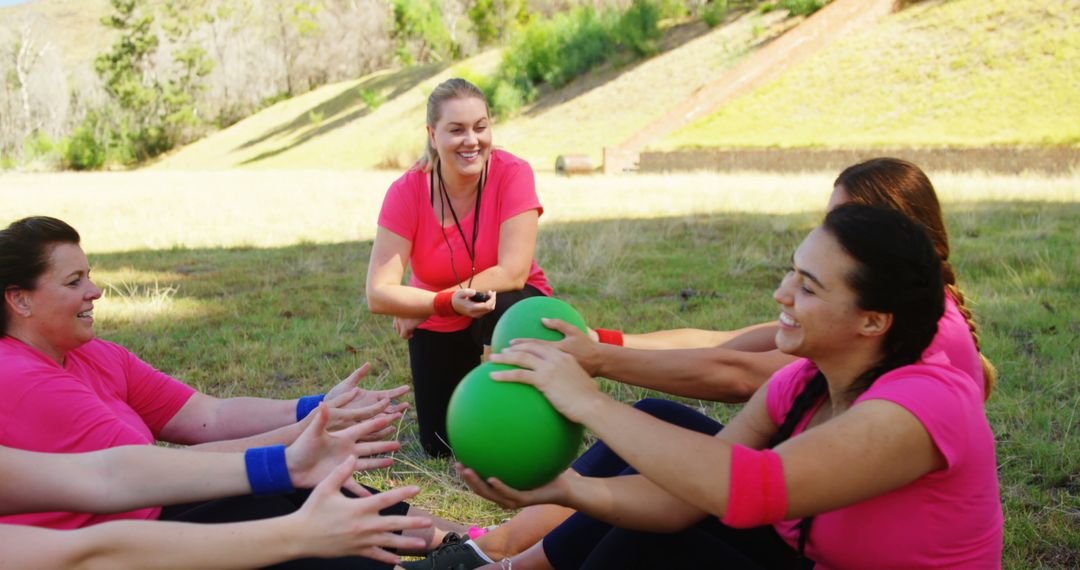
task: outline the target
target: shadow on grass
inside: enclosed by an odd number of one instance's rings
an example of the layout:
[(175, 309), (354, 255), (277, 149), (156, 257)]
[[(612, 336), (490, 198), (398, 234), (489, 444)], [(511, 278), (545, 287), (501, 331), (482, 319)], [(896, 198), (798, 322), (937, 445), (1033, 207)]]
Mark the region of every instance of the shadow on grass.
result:
[[(365, 360), (375, 368), (365, 387), (382, 388), (410, 382), (406, 344), (392, 333), (390, 319), (368, 313), (363, 289), (371, 241), (300, 245), (279, 248), (185, 249), (93, 255), (92, 261), (103, 285), (109, 285), (110, 274), (130, 276), (120, 289), (137, 297), (155, 275), (174, 275), (172, 303), (198, 305), (198, 311), (164, 310), (145, 319), (100, 320), (100, 335), (128, 347), (154, 365), (211, 394), (289, 397), (323, 391)], [(947, 222), (954, 230), (953, 261), (979, 321), (984, 349), (1000, 370), (999, 386), (986, 407), (999, 442), (999, 470), (1006, 513), (1005, 567), (1074, 567), (1080, 534), (1074, 523), (1080, 499), (1080, 432), (1075, 372), (1080, 363), (1080, 312), (1074, 298), (1080, 287), (1080, 203), (980, 203), (951, 205)], [(820, 213), (777, 215), (727, 213), (673, 218), (611, 220), (548, 224), (541, 227), (537, 256), (559, 296), (574, 305), (591, 325), (634, 331), (679, 327), (732, 328), (776, 318), (771, 292), (787, 268), (793, 249), (820, 218)], [(403, 459), (427, 465), (414, 441), (411, 415), (402, 425)], [(604, 389), (626, 402), (649, 395), (648, 391), (604, 381)], [(734, 412), (732, 406), (694, 403), (707, 413), (724, 420)], [(978, 228), (978, 232), (956, 230), (965, 225)]]
[(276, 137), (288, 135), (312, 125), (314, 116), (319, 118), (319, 125), (288, 144), (246, 160), (242, 164), (252, 163), (281, 153), (343, 126), (356, 119), (366, 116), (375, 110), (364, 99), (367, 92), (385, 101), (398, 97), (445, 69), (447, 64), (428, 64), (370, 77), (330, 99), (300, 113), (290, 121), (268, 130), (259, 136), (244, 142), (232, 150), (240, 150), (252, 147)]

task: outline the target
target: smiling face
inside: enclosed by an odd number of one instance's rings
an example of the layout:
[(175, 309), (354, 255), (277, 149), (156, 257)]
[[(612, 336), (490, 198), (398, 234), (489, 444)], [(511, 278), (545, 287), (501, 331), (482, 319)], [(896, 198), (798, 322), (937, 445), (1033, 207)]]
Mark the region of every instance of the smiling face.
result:
[(492, 136), (487, 106), (483, 100), (475, 97), (459, 97), (443, 101), (440, 107), (439, 118), (434, 126), (428, 126), (428, 135), (441, 161), (443, 176), (469, 179), (481, 176), (491, 150)]
[(774, 298), (781, 306), (776, 343), (781, 352), (815, 360), (824, 359), (851, 349), (854, 342), (865, 335), (869, 314), (858, 307), (856, 293), (850, 287), (846, 278), (856, 267), (856, 263), (832, 235), (818, 227), (800, 244), (793, 257), (793, 266), (774, 293)]
[(12, 292), (9, 296), (17, 325), (13, 335), (39, 349), (59, 362), (63, 362), (63, 355), (93, 339), (95, 335), (93, 327), (93, 302), (101, 296), (101, 291), (89, 278), (90, 269), (86, 256), (79, 245), (68, 243), (60, 243), (51, 248), (48, 267), (37, 280), (33, 290), (20, 290)]

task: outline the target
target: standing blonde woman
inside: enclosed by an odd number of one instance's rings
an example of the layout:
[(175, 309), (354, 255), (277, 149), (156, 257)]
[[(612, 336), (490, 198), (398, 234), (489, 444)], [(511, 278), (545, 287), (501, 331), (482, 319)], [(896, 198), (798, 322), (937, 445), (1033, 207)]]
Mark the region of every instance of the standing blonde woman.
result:
[[(518, 300), (553, 292), (533, 256), (539, 217), (543, 210), (536, 195), (534, 176), (529, 164), (505, 151), (493, 149), (490, 113), (482, 91), (463, 79), (450, 79), (437, 86), (429, 97), (427, 107), (427, 150), (425, 158), (391, 185), (384, 200), (365, 285), (370, 311), (393, 316), (395, 332), (408, 341), (421, 443), (429, 454), (437, 456), (450, 454), (445, 434), (446, 410), (451, 393), (463, 376), (479, 363), (499, 315)], [(407, 267), (412, 269), (408, 284), (402, 284)]]

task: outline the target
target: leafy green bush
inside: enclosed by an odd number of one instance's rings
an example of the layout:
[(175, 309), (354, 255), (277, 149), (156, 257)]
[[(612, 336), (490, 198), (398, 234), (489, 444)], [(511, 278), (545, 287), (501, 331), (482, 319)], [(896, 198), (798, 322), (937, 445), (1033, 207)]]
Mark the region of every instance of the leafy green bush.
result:
[(36, 160), (47, 159), (57, 151), (57, 146), (52, 139), (40, 131), (36, 131), (26, 138), (23, 144), (23, 152), (24, 160), (28, 162)]
[(727, 15), (730, 9), (727, 0), (714, 0), (704, 6), (701, 11), (701, 17), (704, 23), (711, 29), (720, 23)]
[(635, 0), (630, 8), (622, 15), (612, 8), (601, 13), (590, 6), (582, 6), (565, 13), (556, 14), (553, 18), (531, 21), (512, 41), (505, 51), (495, 76), (480, 83), (491, 105), (493, 115), (506, 117), (537, 97), (540, 85), (559, 87), (622, 53), (632, 59), (649, 56), (657, 51), (656, 42), (662, 36), (659, 29), (660, 9), (654, 0)]
[(684, 0), (658, 0), (657, 7), (661, 18), (679, 18), (688, 15), (690, 10), (687, 4)]
[(825, 4), (827, 0), (779, 0), (778, 7), (788, 10), (789, 14), (796, 15), (807, 16), (822, 8)]
[(660, 8), (650, 0), (634, 0), (631, 6), (622, 16), (616, 29), (619, 43), (639, 57), (647, 57), (656, 53), (657, 49), (656, 42), (661, 38), (661, 32), (658, 26), (660, 15)]
[(523, 92), (521, 88), (506, 81), (500, 81), (487, 95), (491, 108), (491, 113), (497, 116), (509, 116), (514, 114), (520, 110), (526, 102), (527, 94)]
[(361, 89), (359, 92), (359, 97), (364, 101), (368, 108), (373, 111), (379, 108), (385, 101), (385, 97), (377, 91), (372, 89)]
[(95, 137), (93, 123), (88, 119), (69, 136), (64, 145), (63, 159), (65, 168), (76, 170), (95, 170), (101, 168), (106, 162), (107, 147)]

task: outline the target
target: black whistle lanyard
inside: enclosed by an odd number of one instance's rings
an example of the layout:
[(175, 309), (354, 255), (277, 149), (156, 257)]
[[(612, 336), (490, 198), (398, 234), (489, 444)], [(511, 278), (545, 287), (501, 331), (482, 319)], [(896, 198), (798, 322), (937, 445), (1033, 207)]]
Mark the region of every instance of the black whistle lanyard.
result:
[(449, 206), (451, 214), (470, 261), (471, 271), (467, 287), (471, 288), (473, 278), (476, 272), (476, 260), (477, 254), (476, 245), (480, 223), (480, 210), (483, 187), (486, 179), (486, 164), (477, 185), (476, 196), (474, 211), (474, 224), (472, 232), (471, 246), (462, 228), (457, 215), (451, 203), (441, 171), (441, 161), (438, 161), (431, 174), (430, 195), (432, 207), (434, 206), (435, 186), (435, 178), (437, 173), (439, 190), (441, 200), (439, 226), (450, 255), (450, 266), (455, 280), (461, 288), (465, 288), (457, 274), (454, 259), (453, 248), (447, 237), (443, 222), (445, 215), (445, 208)]

